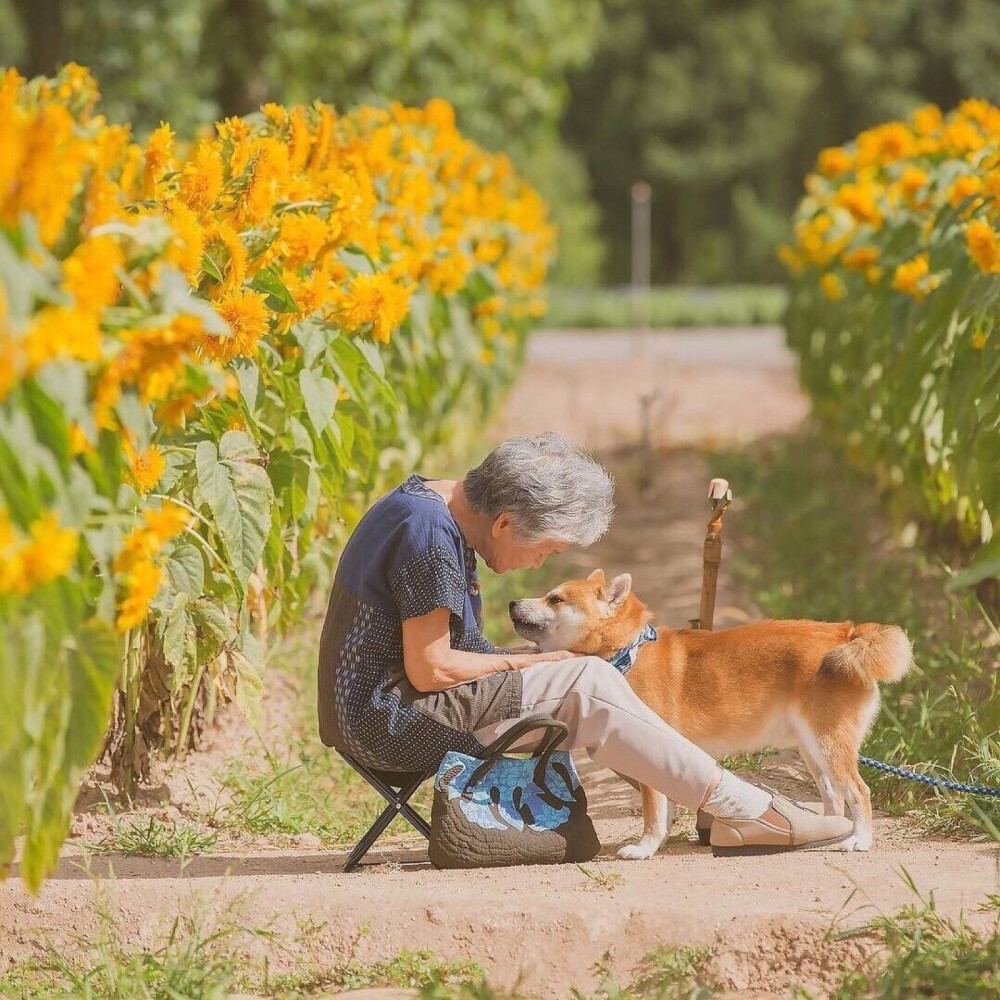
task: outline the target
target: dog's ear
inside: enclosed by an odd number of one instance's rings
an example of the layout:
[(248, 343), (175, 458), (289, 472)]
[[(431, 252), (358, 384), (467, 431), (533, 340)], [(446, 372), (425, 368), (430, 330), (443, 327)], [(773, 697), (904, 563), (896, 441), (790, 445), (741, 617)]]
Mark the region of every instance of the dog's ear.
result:
[(605, 589), (604, 594), (604, 599), (613, 607), (619, 607), (625, 600), (631, 592), (632, 584), (632, 576), (626, 572), (615, 577)]
[(591, 574), (587, 577), (587, 581), (603, 588), (606, 584), (606, 577), (603, 569), (598, 568), (591, 572)]

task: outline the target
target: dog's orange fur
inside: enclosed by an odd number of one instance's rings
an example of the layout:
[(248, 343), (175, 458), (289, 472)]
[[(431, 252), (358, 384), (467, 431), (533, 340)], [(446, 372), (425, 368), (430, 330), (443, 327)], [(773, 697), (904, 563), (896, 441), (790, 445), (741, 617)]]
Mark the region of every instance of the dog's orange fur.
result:
[[(869, 790), (858, 771), (856, 754), (878, 709), (878, 682), (899, 681), (912, 663), (911, 645), (902, 630), (892, 625), (770, 620), (718, 631), (658, 627), (658, 641), (642, 645), (627, 679), (640, 698), (674, 728), (716, 757), (773, 746), (797, 746), (820, 790), (826, 813), (844, 814), (845, 800), (856, 826), (850, 847), (864, 850), (870, 845), (872, 817)], [(566, 622), (557, 638), (573, 651), (609, 659), (633, 641), (653, 615), (631, 590), (631, 578), (624, 574), (609, 584), (599, 569), (584, 580), (573, 580), (556, 587), (544, 599), (555, 619)], [(657, 791), (643, 787), (644, 846), (622, 856), (645, 857), (657, 850), (669, 827), (671, 807)]]

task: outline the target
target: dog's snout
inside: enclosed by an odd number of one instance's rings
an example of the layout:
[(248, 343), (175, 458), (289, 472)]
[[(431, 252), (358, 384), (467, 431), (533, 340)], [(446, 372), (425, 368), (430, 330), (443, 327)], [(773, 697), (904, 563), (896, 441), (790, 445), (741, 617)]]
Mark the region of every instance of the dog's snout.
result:
[(513, 612), (516, 606), (517, 602), (512, 600), (513, 601), (509, 601), (508, 608), (509, 612)]

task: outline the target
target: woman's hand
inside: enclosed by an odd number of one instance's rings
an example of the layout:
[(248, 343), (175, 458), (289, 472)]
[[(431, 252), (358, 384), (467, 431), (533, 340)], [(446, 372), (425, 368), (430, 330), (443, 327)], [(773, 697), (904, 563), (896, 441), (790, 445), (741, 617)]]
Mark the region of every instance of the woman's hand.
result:
[(402, 624), (404, 669), (409, 680), (419, 692), (435, 692), (500, 671), (520, 670), (535, 663), (569, 658), (575, 655), (566, 651), (540, 654), (535, 646), (529, 654), (512, 652), (483, 654), (451, 649), (449, 608), (440, 608), (421, 616), (404, 620)]
[(526, 654), (532, 657), (532, 663), (543, 662), (552, 662), (579, 657), (584, 654), (575, 653), (567, 650), (559, 650), (544, 652), (539, 650), (537, 644), (528, 644), (522, 646), (505, 649), (505, 653), (520, 655)]
[(535, 654), (536, 662), (556, 662), (569, 659), (578, 658), (585, 654), (576, 653), (568, 650), (558, 650), (547, 652), (540, 652)]
[(422, 616), (407, 619), (402, 622), (404, 667), (406, 675), (417, 691), (424, 693), (438, 691), (500, 671), (520, 670), (537, 663), (568, 659), (578, 655), (565, 650), (542, 653), (536, 650), (529, 653), (506, 653), (482, 654), (451, 649), (450, 630), (450, 610), (441, 607)]

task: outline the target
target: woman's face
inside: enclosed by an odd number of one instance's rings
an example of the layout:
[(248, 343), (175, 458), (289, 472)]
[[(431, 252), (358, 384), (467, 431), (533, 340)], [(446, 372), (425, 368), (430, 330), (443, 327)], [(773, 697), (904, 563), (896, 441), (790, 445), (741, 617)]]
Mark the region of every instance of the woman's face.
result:
[(568, 547), (568, 543), (560, 540), (544, 540), (528, 542), (519, 539), (513, 522), (508, 514), (502, 512), (493, 522), (488, 543), (489, 551), (480, 553), (489, 568), (495, 572), (502, 573), (519, 569), (540, 568), (549, 556), (564, 552)]

